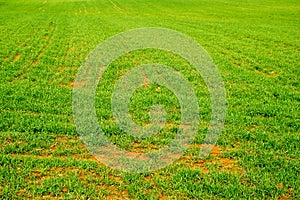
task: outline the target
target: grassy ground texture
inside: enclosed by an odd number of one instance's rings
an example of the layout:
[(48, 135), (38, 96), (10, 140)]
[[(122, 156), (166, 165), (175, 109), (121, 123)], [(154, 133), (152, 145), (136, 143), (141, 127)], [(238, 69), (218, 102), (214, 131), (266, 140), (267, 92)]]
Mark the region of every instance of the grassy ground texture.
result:
[[(57, 198), (78, 199), (263, 199), (300, 199), (299, 181), (300, 167), (300, 30), (300, 2), (296, 0), (227, 0), (135, 0), (0, 0), (0, 185), (0, 199), (53, 199)], [(132, 174), (114, 170), (103, 165), (92, 156), (79, 138), (73, 121), (72, 104), (72, 89), (77, 72), (86, 57), (99, 43), (116, 34), (128, 30), (143, 27), (160, 27), (169, 28), (183, 33), (191, 37), (206, 49), (218, 67), (225, 84), (227, 96), (227, 116), (223, 133), (209, 157), (199, 160), (198, 153), (202, 140), (208, 128), (211, 115), (209, 93), (201, 76), (183, 59), (170, 53), (152, 49), (135, 51), (121, 57), (110, 66), (101, 79), (97, 88), (96, 105), (99, 122), (107, 135), (113, 143), (129, 151), (141, 152), (154, 151), (161, 148), (171, 140), (177, 132), (180, 115), (178, 102), (170, 90), (158, 85), (146, 84), (134, 93), (130, 106), (133, 118), (137, 124), (145, 125), (150, 121), (147, 112), (152, 105), (159, 103), (163, 104), (168, 112), (167, 123), (164, 129), (156, 136), (146, 139), (137, 139), (122, 132), (113, 119), (110, 107), (110, 98), (115, 83), (123, 74), (137, 65), (154, 62), (164, 64), (174, 68), (187, 78), (195, 91), (200, 105), (201, 117), (200, 125), (196, 139), (185, 154), (172, 165), (152, 173)]]

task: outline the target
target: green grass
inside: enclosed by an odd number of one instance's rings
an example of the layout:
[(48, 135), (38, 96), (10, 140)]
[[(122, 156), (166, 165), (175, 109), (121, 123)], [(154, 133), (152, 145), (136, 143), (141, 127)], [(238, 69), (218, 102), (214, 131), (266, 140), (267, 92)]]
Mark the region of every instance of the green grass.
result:
[[(140, 0), (135, 1), (121, 0), (0, 0), (0, 194), (0, 199), (49, 198), (90, 199), (163, 199), (298, 199), (300, 195), (299, 185), (300, 163), (300, 37), (300, 4), (298, 0), (246, 0), (164, 0), (160, 1)], [(211, 116), (209, 94), (202, 78), (186, 61), (173, 54), (156, 50), (145, 50), (135, 51), (116, 60), (105, 73), (97, 88), (96, 104), (97, 114), (104, 131), (113, 143), (129, 151), (144, 152), (157, 150), (169, 142), (177, 132), (180, 118), (179, 106), (175, 96), (165, 87), (150, 84), (135, 91), (130, 107), (135, 123), (145, 125), (149, 123), (148, 109), (154, 104), (159, 103), (163, 104), (168, 112), (167, 125), (157, 136), (146, 139), (137, 139), (122, 132), (113, 119), (110, 107), (110, 96), (117, 80), (129, 70), (137, 65), (154, 62), (167, 65), (177, 70), (188, 79), (197, 95), (201, 113), (200, 127), (195, 140), (184, 156), (170, 166), (152, 173), (132, 174), (117, 171), (105, 166), (93, 158), (79, 138), (73, 121), (72, 104), (72, 87), (78, 70), (86, 57), (99, 43), (120, 32), (141, 27), (161, 27), (173, 29), (188, 35), (201, 44), (209, 53), (218, 67), (225, 84), (227, 96), (227, 116), (223, 133), (211, 155), (203, 160), (198, 159), (199, 146), (207, 130)]]

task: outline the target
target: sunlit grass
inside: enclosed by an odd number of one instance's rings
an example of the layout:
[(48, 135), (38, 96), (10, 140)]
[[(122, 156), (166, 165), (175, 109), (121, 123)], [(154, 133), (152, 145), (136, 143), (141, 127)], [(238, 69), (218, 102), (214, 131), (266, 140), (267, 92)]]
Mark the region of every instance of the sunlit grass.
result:
[[(46, 198), (139, 199), (255, 199), (280, 198), (295, 199), (299, 198), (300, 150), (300, 80), (299, 27), (300, 3), (295, 0), (264, 1), (182, 0), (145, 1), (109, 0), (88, 0), (84, 1), (50, 0), (29, 1), (21, 0), (0, 0), (0, 7), (0, 191), (0, 199), (38, 199)], [(149, 123), (148, 109), (154, 104), (159, 103), (164, 104), (168, 113), (168, 123), (159, 135), (145, 139), (138, 139), (127, 135), (116, 125), (110, 109), (110, 97), (116, 81), (129, 70), (138, 65), (154, 62), (164, 64), (177, 70), (189, 81), (196, 93), (200, 107), (201, 119), (196, 139), (184, 156), (168, 167), (152, 173), (138, 174), (130, 174), (117, 171), (103, 165), (92, 156), (79, 138), (73, 121), (72, 104), (72, 89), (77, 71), (88, 54), (100, 43), (109, 37), (126, 30), (142, 27), (163, 27), (173, 29), (188, 35), (198, 42), (207, 50), (217, 66), (223, 78), (227, 95), (227, 117), (223, 133), (211, 155), (202, 160), (197, 157), (202, 140), (207, 130), (211, 114), (209, 94), (202, 78), (189, 63), (177, 56), (170, 53), (157, 50), (134, 51), (116, 60), (107, 70), (98, 84), (96, 100), (96, 109), (100, 124), (113, 143), (129, 151), (140, 152), (156, 151), (170, 141), (176, 134), (180, 117), (178, 102), (170, 90), (161, 86), (150, 84), (137, 90), (132, 99), (130, 107), (134, 121), (142, 125)]]

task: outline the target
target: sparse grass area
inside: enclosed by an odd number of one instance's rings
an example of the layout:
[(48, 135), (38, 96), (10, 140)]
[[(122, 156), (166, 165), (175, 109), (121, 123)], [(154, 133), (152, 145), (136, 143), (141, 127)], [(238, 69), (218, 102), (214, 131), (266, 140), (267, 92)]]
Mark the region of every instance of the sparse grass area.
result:
[[(117, 0), (0, 0), (0, 185), (0, 199), (54, 199), (58, 198), (75, 199), (273, 199), (299, 199), (300, 149), (300, 69), (300, 4), (298, 0), (257, 1), (231, 0), (164, 0), (160, 1), (140, 0), (135, 1)], [(141, 152), (154, 151), (161, 148), (173, 138), (177, 131), (180, 119), (179, 104), (172, 92), (164, 87), (147, 83), (133, 94), (130, 108), (133, 118), (137, 124), (145, 125), (149, 123), (148, 109), (153, 105), (159, 103), (164, 105), (168, 113), (166, 126), (160, 133), (147, 139), (137, 139), (124, 133), (113, 120), (110, 108), (110, 97), (116, 81), (126, 72), (137, 65), (154, 62), (164, 64), (174, 68), (187, 78), (197, 95), (201, 113), (200, 127), (195, 140), (183, 157), (168, 167), (152, 173), (130, 174), (113, 170), (98, 162), (87, 150), (77, 134), (73, 120), (72, 107), (72, 89), (77, 71), (86, 57), (100, 42), (120, 32), (139, 27), (163, 27), (173, 29), (188, 35), (200, 43), (209, 53), (218, 67), (226, 88), (228, 107), (225, 127), (217, 145), (209, 156), (202, 160), (198, 158), (199, 145), (206, 133), (211, 115), (209, 93), (200, 75), (184, 60), (173, 54), (157, 50), (135, 51), (116, 60), (107, 70), (98, 84), (96, 100), (96, 109), (100, 125), (113, 143), (129, 151)]]

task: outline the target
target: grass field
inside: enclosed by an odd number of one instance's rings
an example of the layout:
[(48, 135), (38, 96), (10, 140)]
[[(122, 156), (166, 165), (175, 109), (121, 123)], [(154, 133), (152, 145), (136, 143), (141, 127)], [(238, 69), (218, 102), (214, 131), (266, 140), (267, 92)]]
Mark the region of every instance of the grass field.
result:
[[(0, 185), (0, 199), (53, 199), (57, 198), (76, 199), (254, 199), (300, 199), (300, 194), (300, 4), (299, 0), (157, 0), (0, 0)], [(134, 174), (117, 171), (103, 165), (92, 156), (79, 138), (73, 121), (72, 104), (72, 88), (79, 68), (88, 54), (101, 42), (118, 33), (140, 27), (164, 27), (184, 33), (198, 42), (207, 50), (217, 66), (223, 78), (227, 95), (227, 114), (225, 126), (222, 134), (211, 154), (204, 159), (199, 159), (198, 154), (202, 140), (208, 128), (211, 115), (209, 93), (202, 78), (186, 61), (175, 55), (157, 50), (143, 50), (135, 51), (116, 60), (105, 73), (99, 83), (96, 98), (99, 121), (108, 137), (117, 145), (129, 151), (141, 152), (154, 151), (162, 147), (172, 139), (176, 133), (180, 117), (179, 106), (175, 96), (166, 88), (151, 84), (141, 88), (134, 93), (130, 107), (134, 120), (139, 124), (144, 125), (149, 122), (148, 110), (153, 104), (162, 103), (168, 112), (167, 125), (157, 136), (146, 139), (137, 139), (122, 132), (113, 120), (110, 108), (110, 97), (115, 83), (125, 72), (139, 64), (155, 62), (170, 66), (177, 70), (188, 79), (196, 92), (200, 107), (201, 115), (200, 127), (195, 140), (186, 153), (172, 165), (152, 173)]]

